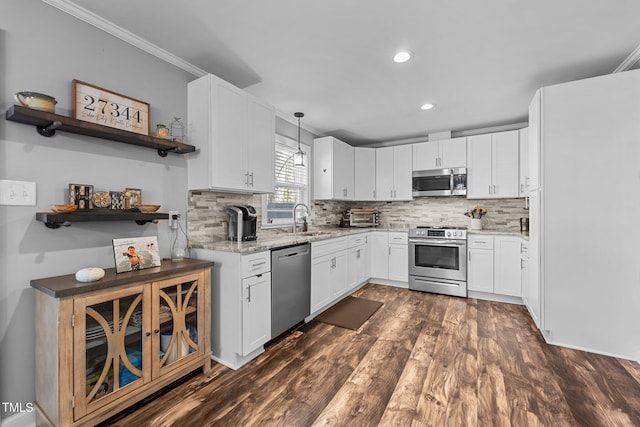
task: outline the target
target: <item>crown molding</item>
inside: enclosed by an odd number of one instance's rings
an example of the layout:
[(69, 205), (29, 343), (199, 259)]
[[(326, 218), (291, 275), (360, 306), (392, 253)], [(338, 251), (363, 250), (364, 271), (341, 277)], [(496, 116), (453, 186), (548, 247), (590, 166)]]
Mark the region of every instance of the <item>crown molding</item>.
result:
[(639, 45), (612, 73), (616, 73), (620, 72), (627, 71), (640, 60), (640, 45)]
[(41, 0), (45, 3), (60, 10), (105, 32), (164, 61), (169, 63), (197, 77), (208, 74), (206, 71), (192, 64), (148, 41), (80, 6), (69, 0)]

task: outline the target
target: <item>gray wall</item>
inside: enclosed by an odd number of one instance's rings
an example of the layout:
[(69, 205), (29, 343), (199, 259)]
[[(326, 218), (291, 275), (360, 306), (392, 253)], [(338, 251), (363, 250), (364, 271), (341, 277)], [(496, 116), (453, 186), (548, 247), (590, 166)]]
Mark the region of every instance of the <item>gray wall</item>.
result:
[(158, 235), (162, 257), (168, 257), (171, 235), (166, 222), (141, 226), (132, 222), (96, 223), (77, 223), (68, 228), (51, 230), (35, 220), (35, 212), (48, 210), (50, 204), (66, 202), (68, 183), (94, 184), (95, 189), (120, 190), (129, 187), (142, 188), (144, 202), (162, 204), (161, 211), (178, 210), (186, 217), (186, 160), (175, 154), (162, 159), (153, 150), (60, 132), (53, 139), (39, 136), (34, 127), (6, 121), (4, 117), (15, 92), (29, 90), (49, 94), (59, 99), (56, 112), (69, 116), (71, 111), (71, 82), (74, 78), (150, 102), (152, 123), (169, 123), (175, 115), (186, 119), (186, 84), (194, 77), (38, 0), (3, 1), (0, 20), (0, 179), (37, 181), (37, 207), (0, 207), (0, 402), (32, 402), (35, 394), (34, 353), (34, 292), (30, 287), (30, 279), (73, 273), (83, 267), (113, 267), (111, 239), (121, 237)]

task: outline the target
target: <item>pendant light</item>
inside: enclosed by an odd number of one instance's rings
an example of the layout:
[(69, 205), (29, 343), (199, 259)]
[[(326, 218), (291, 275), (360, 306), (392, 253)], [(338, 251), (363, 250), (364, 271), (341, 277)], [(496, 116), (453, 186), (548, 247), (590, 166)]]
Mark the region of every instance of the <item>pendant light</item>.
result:
[(300, 112), (297, 112), (293, 115), (298, 118), (298, 150), (294, 155), (294, 166), (304, 166), (304, 153), (301, 149), (300, 140), (300, 120), (303, 116), (304, 118), (304, 113)]

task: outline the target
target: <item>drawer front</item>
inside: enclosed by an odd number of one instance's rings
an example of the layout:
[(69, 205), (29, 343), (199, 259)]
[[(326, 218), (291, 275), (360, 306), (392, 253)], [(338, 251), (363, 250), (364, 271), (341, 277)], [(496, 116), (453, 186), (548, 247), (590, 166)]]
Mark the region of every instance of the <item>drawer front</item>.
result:
[(340, 237), (342, 238), (337, 238), (320, 241), (316, 242), (312, 242), (311, 251), (311, 255), (312, 259), (322, 256), (335, 253), (336, 252), (347, 249), (348, 245), (347, 237)]
[(348, 247), (350, 248), (363, 245), (367, 242), (367, 239), (368, 233), (362, 233), (364, 234), (360, 234), (349, 236), (348, 237)]
[(493, 236), (489, 235), (468, 235), (468, 247), (475, 249), (494, 249), (494, 240)]
[(270, 271), (271, 253), (270, 251), (266, 251), (253, 254), (243, 255), (241, 259), (241, 263), (242, 277), (244, 278), (264, 273)]
[(389, 244), (408, 244), (408, 233), (404, 232), (389, 232), (388, 236), (388, 240)]

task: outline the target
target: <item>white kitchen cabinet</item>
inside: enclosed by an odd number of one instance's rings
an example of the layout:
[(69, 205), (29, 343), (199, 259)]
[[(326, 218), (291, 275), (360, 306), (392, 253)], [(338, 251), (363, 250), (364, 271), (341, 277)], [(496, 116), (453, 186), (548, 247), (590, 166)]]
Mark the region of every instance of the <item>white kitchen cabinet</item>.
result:
[(493, 236), (487, 235), (468, 235), (467, 283), (468, 290), (489, 293), (494, 293), (494, 255)]
[(371, 277), (379, 279), (403, 282), (408, 282), (408, 234), (405, 232), (381, 232), (376, 231), (371, 233)]
[(529, 194), (530, 183), (529, 170), (529, 128), (527, 127), (519, 130), (519, 188), (518, 197), (527, 197)]
[(315, 139), (313, 148), (314, 178), (314, 184), (313, 191), (315, 200), (354, 200), (354, 148), (351, 146), (333, 137), (324, 137)]
[(213, 261), (211, 288), (211, 345), (214, 360), (233, 369), (238, 369), (264, 351), (264, 344), (271, 339), (271, 251), (265, 251), (246, 254), (222, 251), (215, 251), (193, 248), (195, 258)]
[(197, 152), (188, 154), (188, 189), (211, 189), (234, 192), (259, 193), (273, 192), (274, 186), (274, 165), (275, 111), (272, 106), (223, 80), (213, 75), (207, 75), (188, 83), (188, 125), (190, 142), (198, 148)]
[(376, 201), (376, 149), (365, 147), (354, 147), (354, 200), (361, 201)]
[(522, 238), (517, 236), (500, 236), (498, 235), (494, 237), (494, 281), (493, 292), (496, 294), (513, 296), (518, 297), (522, 297), (522, 290), (521, 286), (522, 280)]
[(250, 277), (242, 280), (243, 296), (242, 319), (242, 346), (241, 355), (246, 356), (266, 343), (271, 337), (271, 272)]
[(413, 150), (412, 145), (398, 145), (400, 146), (386, 147), (376, 149), (376, 188), (377, 200), (385, 200), (389, 201), (402, 200), (412, 200), (412, 162)]
[(467, 167), (467, 141), (466, 137), (460, 137), (445, 140), (419, 143), (413, 144), (413, 171), (419, 171), (435, 169)]
[(317, 242), (312, 242), (311, 251), (312, 256), (311, 265), (311, 314), (317, 313), (345, 295), (349, 289), (347, 279), (348, 270), (347, 239), (345, 236), (340, 238), (330, 239)]
[(532, 191), (541, 188), (540, 177), (541, 137), (541, 111), (542, 93), (539, 89), (535, 94), (533, 99), (529, 106), (528, 147), (528, 159), (529, 165), (528, 169), (529, 179), (529, 190)]
[(514, 198), (519, 196), (519, 173), (519, 136), (517, 131), (512, 131), (472, 136), (467, 138), (467, 198)]
[(363, 233), (350, 236), (348, 236), (348, 257), (347, 280), (347, 286), (350, 291), (356, 288), (370, 277), (369, 241), (369, 233)]
[(540, 244), (541, 222), (541, 207), (540, 202), (541, 190), (530, 191), (529, 200), (529, 230), (528, 253), (528, 278), (523, 292), (526, 296), (525, 304), (535, 323), (539, 329), (544, 329), (543, 303), (543, 289), (541, 285), (541, 269)]

